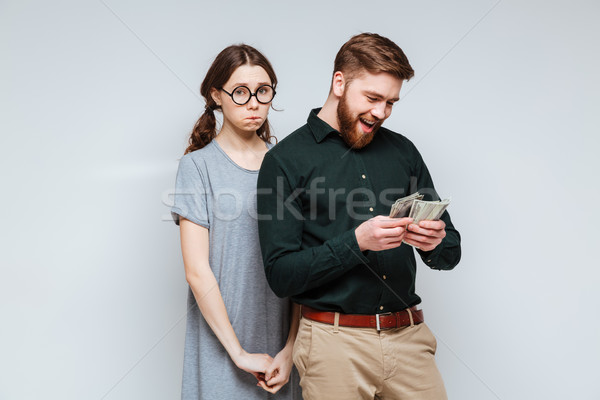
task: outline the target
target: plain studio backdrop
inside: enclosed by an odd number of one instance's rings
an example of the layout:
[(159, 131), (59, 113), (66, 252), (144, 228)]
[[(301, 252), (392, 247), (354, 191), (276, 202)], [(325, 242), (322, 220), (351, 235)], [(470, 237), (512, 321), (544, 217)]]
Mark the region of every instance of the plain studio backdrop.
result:
[(2, 170), (0, 280), (0, 399), (176, 399), (180, 394), (187, 289), (180, 251), (178, 229), (168, 217), (177, 166), (191, 129), (205, 105), (197, 92), (207, 69), (218, 52), (229, 44), (244, 42), (256, 47), (271, 59), (280, 80), (271, 119), (276, 136), (281, 139), (305, 122), (310, 108), (321, 106), (327, 96), (335, 53), (354, 34), (373, 31), (393, 39), (406, 53), (417, 74), (402, 88), (401, 99), (385, 126), (408, 136), (421, 151), (442, 197), (453, 198), (449, 211), (463, 238), (463, 259), (453, 272), (432, 271), (419, 261), (417, 285), (427, 320), (438, 339), (437, 360), (451, 400), (600, 399), (597, 363), (600, 355), (598, 232), (600, 220), (592, 202), (599, 199), (598, 179), (600, 64), (598, 52), (600, 4), (596, 1), (519, 1), (515, 0), (401, 1), (208, 2), (194, 1), (60, 1), (0, 1), (0, 165)]

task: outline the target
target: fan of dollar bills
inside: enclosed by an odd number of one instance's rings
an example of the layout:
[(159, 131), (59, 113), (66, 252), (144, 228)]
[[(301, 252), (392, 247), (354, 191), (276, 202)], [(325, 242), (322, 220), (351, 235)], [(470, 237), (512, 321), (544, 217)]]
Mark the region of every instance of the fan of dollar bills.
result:
[(438, 201), (424, 201), (422, 200), (424, 196), (418, 192), (396, 200), (392, 207), (389, 217), (396, 218), (410, 217), (417, 223), (423, 220), (438, 220), (446, 209), (450, 203), (450, 199), (446, 199)]

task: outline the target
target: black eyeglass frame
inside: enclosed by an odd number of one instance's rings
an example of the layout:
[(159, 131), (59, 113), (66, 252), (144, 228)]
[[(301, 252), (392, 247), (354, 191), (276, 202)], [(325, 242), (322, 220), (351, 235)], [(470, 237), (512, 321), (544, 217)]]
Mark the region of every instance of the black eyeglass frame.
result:
[[(232, 93), (230, 93), (223, 88), (221, 88), (222, 91), (229, 95), (234, 103), (238, 105), (244, 105), (248, 103), (252, 98), (253, 96), (256, 97), (257, 102), (261, 104), (268, 104), (272, 102), (276, 94), (276, 90), (270, 85), (266, 84), (258, 87), (254, 93), (251, 92), (250, 88), (246, 87), (248, 86), (242, 85), (238, 86), (233, 89)], [(234, 100), (234, 96), (233, 94), (234, 92), (240, 88), (245, 88), (250, 94), (247, 101), (243, 103), (239, 103)], [(273, 92), (272, 98), (267, 102), (263, 102), (259, 100), (257, 94), (259, 90), (264, 87), (270, 87)]]

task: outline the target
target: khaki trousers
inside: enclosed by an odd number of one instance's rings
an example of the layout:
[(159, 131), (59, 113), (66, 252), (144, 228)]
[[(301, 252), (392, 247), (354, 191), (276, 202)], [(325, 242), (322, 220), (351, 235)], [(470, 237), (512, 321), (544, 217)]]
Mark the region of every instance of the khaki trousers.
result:
[(447, 399), (443, 381), (435, 363), (436, 339), (424, 322), (414, 326), (378, 331), (372, 328), (359, 328), (329, 325), (302, 317), (293, 350), (293, 360), (299, 372), (303, 396), (304, 400), (351, 400), (355, 399), (441, 400)]

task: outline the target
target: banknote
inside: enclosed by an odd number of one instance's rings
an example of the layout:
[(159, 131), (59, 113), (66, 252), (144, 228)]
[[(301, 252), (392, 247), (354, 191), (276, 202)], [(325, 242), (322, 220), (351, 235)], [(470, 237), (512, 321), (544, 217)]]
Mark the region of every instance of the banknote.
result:
[(424, 196), (417, 192), (397, 200), (392, 206), (389, 217), (398, 218), (408, 217), (413, 218), (415, 224), (423, 220), (438, 220), (446, 209), (450, 203), (450, 199), (446, 199), (438, 201), (423, 201)]
[[(392, 206), (389, 217), (398, 218), (409, 217), (413, 219), (415, 224), (425, 220), (438, 220), (446, 209), (450, 203), (450, 199), (446, 199), (438, 201), (426, 201), (422, 200), (424, 196), (417, 192), (413, 194), (396, 200), (396, 201)], [(414, 247), (411, 243), (403, 242)]]
[(424, 196), (417, 192), (410, 195), (396, 200), (392, 206), (391, 211), (389, 216), (393, 218), (399, 218), (408, 217), (414, 200), (422, 200)]
[(423, 220), (438, 220), (446, 209), (450, 203), (450, 199), (445, 199), (438, 201), (432, 201), (414, 200), (410, 211), (408, 216), (414, 220), (414, 223), (418, 223)]

